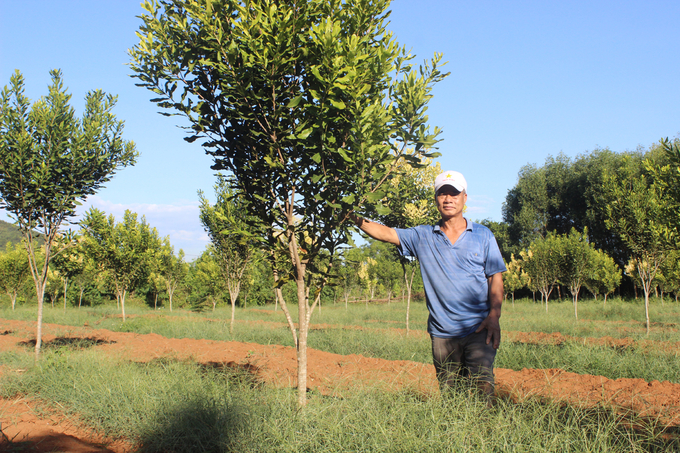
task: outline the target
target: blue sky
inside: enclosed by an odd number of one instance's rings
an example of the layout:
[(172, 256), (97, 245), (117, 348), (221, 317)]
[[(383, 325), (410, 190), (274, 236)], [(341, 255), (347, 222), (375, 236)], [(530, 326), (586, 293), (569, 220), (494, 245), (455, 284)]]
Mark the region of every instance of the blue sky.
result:
[[(680, 131), (680, 45), (674, 25), (680, 14), (680, 1), (494, 1), (394, 0), (390, 27), (401, 43), (412, 49), (419, 62), (441, 51), (451, 75), (435, 88), (429, 111), (430, 123), (443, 129), (439, 160), (444, 170), (458, 170), (466, 176), (469, 185), (468, 216), (473, 219), (502, 220), (501, 206), (509, 189), (515, 185), (520, 168), (529, 163), (541, 166), (547, 157), (562, 152), (571, 158), (599, 147), (623, 151), (651, 145), (662, 137), (675, 137)], [(135, 86), (129, 70), (127, 50), (136, 44), (141, 10), (140, 0), (0, 0), (0, 86), (6, 86), (15, 68), (21, 70), (27, 82), (26, 94), (34, 101), (47, 92), (50, 69), (60, 68), (73, 97), (72, 104), (81, 112), (86, 91), (99, 88), (119, 96), (115, 114), (125, 122), (125, 139), (134, 140), (141, 155), (136, 166), (121, 170), (106, 187), (88, 199), (85, 208), (93, 205), (121, 219), (125, 208), (138, 213), (192, 259), (202, 251), (208, 240), (199, 223), (197, 190), (203, 190), (211, 198), (214, 179), (210, 160), (198, 145), (184, 142), (179, 119), (159, 116), (148, 91)]]

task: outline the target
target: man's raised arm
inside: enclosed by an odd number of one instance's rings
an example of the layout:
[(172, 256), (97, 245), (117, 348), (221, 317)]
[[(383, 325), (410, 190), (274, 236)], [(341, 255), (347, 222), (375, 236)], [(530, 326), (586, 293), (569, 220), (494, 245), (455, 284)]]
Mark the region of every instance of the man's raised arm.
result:
[(375, 222), (352, 215), (351, 218), (360, 229), (369, 236), (374, 239), (399, 246), (400, 242), (397, 234), (394, 229)]

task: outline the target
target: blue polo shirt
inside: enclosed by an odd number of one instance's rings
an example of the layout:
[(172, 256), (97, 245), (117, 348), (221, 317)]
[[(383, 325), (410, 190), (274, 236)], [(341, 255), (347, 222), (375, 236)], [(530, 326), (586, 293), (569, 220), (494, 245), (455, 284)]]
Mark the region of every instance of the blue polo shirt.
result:
[(488, 295), (489, 289), (487, 278), (497, 273), (507, 271), (493, 233), (486, 227), (467, 220), (467, 228), (453, 244), (441, 230), (439, 225), (424, 225), (407, 229), (396, 229), (400, 243), (400, 253), (405, 256), (413, 256), (419, 260), (429, 314), (428, 332), (435, 337), (448, 338), (460, 338), (473, 333), (489, 313)]

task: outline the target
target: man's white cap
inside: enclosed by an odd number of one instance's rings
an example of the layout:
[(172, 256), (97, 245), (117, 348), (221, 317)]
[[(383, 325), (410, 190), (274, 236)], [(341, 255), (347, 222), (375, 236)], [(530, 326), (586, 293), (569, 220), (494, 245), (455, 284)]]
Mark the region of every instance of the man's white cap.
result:
[(436, 177), (434, 186), (436, 194), (442, 186), (447, 185), (451, 186), (460, 192), (467, 191), (467, 184), (465, 179), (463, 175), (456, 171), (447, 171), (442, 173)]

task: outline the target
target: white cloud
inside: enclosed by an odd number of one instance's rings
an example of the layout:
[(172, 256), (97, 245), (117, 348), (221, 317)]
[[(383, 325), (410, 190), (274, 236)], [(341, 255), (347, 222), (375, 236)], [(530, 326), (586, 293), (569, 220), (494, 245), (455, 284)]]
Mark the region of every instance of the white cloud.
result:
[(491, 215), (492, 207), (495, 207), (495, 200), (491, 197), (483, 195), (468, 195), (466, 217), (471, 218), (471, 220), (480, 220), (488, 218)]
[(95, 195), (89, 197), (77, 210), (77, 220), (81, 220), (85, 212), (92, 207), (113, 215), (117, 221), (121, 221), (126, 210), (137, 213), (140, 217), (144, 216), (149, 225), (156, 228), (161, 237), (168, 236), (176, 252), (183, 248), (189, 262), (199, 256), (208, 243), (209, 239), (202, 226), (199, 219), (199, 201), (173, 204), (158, 204), (136, 203), (127, 204), (111, 202)]

